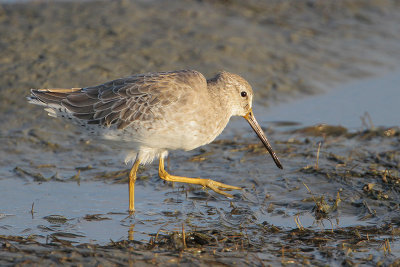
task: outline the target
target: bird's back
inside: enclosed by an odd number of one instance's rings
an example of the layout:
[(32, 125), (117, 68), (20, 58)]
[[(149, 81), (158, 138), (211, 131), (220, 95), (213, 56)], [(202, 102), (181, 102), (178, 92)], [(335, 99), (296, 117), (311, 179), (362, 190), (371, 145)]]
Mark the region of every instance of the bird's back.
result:
[(206, 81), (203, 75), (196, 71), (188, 70), (181, 71), (152, 73), (135, 75), (129, 77), (113, 80), (97, 86), (83, 88), (61, 89), (32, 89), (29, 99), (30, 103), (46, 106), (50, 116), (62, 116), (70, 118), (80, 124), (92, 124), (100, 126), (109, 127), (113, 126), (121, 130), (138, 121), (142, 122), (160, 119), (160, 115), (168, 110), (168, 107), (173, 105), (180, 101), (185, 101), (185, 93), (187, 94), (192, 90), (203, 90), (206, 85)]

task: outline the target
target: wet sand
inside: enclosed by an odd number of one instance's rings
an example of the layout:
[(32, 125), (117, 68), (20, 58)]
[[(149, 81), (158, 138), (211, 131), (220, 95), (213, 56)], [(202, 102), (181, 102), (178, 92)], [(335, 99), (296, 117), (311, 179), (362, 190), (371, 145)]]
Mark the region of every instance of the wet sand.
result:
[[(0, 133), (0, 265), (25, 264), (98, 264), (105, 265), (132, 264), (195, 265), (342, 264), (398, 264), (400, 255), (399, 201), (400, 135), (399, 125), (369, 124), (368, 117), (362, 126), (313, 126), (304, 121), (277, 121), (270, 117), (266, 106), (317, 92), (340, 89), (342, 83), (384, 73), (398, 67), (400, 42), (396, 27), (400, 21), (399, 3), (395, 1), (291, 1), (245, 1), (115, 1), (111, 2), (1, 4), (0, 9)], [(60, 120), (49, 118), (44, 111), (25, 102), (30, 88), (89, 86), (134, 73), (192, 68), (209, 76), (222, 69), (240, 74), (249, 80), (256, 93), (257, 116), (286, 168), (280, 172), (244, 120), (236, 118), (218, 140), (207, 146), (188, 152), (171, 152), (171, 174), (206, 177), (245, 188), (231, 200), (195, 186), (164, 183), (157, 176), (157, 165), (153, 164), (140, 169), (137, 184), (137, 212), (134, 218), (127, 218), (127, 175), (129, 167), (122, 164), (117, 147), (80, 135), (79, 129)], [(373, 114), (376, 107), (372, 105), (367, 112)]]

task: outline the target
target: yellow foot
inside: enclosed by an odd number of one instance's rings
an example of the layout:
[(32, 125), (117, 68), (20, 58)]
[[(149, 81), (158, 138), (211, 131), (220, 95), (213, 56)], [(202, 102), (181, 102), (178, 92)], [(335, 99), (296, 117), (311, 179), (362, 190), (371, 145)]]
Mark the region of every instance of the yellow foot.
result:
[(209, 188), (211, 189), (217, 193), (224, 195), (228, 197), (233, 198), (234, 197), (230, 194), (223, 191), (224, 190), (241, 190), (242, 188), (225, 184), (209, 179), (183, 177), (171, 175), (164, 170), (164, 162), (163, 158), (160, 157), (159, 166), (159, 174), (160, 178), (167, 181), (176, 182), (180, 182), (194, 184), (203, 185), (201, 186)]
[[(221, 190), (241, 190), (242, 188), (234, 186), (229, 185), (222, 183), (209, 179), (205, 179), (197, 178), (202, 186), (205, 187), (206, 187), (211, 189), (217, 193), (224, 195), (227, 197), (233, 198), (234, 197), (230, 194), (223, 191)], [(185, 177), (180, 177), (183, 178), (187, 178)]]

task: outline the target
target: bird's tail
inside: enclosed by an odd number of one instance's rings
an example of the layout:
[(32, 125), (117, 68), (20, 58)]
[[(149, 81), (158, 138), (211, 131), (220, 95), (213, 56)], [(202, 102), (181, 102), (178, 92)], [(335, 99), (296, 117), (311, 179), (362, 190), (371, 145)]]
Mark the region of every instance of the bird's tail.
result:
[(82, 89), (80, 88), (73, 88), (69, 89), (59, 88), (54, 88), (50, 89), (31, 89), (31, 95), (27, 97), (29, 103), (46, 107), (45, 109), (48, 113), (49, 116), (56, 117), (58, 113), (69, 113), (67, 109), (62, 105), (61, 101), (67, 97), (67, 96), (72, 94), (77, 93)]

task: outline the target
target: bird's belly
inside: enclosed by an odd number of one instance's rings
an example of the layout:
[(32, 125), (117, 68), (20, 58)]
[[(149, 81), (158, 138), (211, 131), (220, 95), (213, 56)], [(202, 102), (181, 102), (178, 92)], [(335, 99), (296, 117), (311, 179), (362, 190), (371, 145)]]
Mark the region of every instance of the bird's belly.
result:
[(207, 127), (202, 125), (196, 121), (189, 121), (183, 125), (179, 126), (174, 125), (167, 127), (161, 127), (153, 131), (149, 131), (144, 138), (144, 140), (148, 147), (152, 147), (169, 150), (175, 150), (179, 149), (186, 150), (191, 150), (203, 145), (207, 144), (214, 140), (219, 134), (222, 130), (220, 131), (214, 127)]
[(147, 125), (143, 123), (134, 125), (123, 130), (111, 129), (104, 134), (103, 137), (110, 140), (124, 141), (127, 145), (127, 147), (138, 151), (142, 147), (164, 150), (191, 150), (211, 142), (220, 134), (225, 127), (227, 123), (223, 123), (210, 120), (206, 121), (192, 120), (187, 120), (181, 123), (162, 122), (158, 123), (154, 122)]

